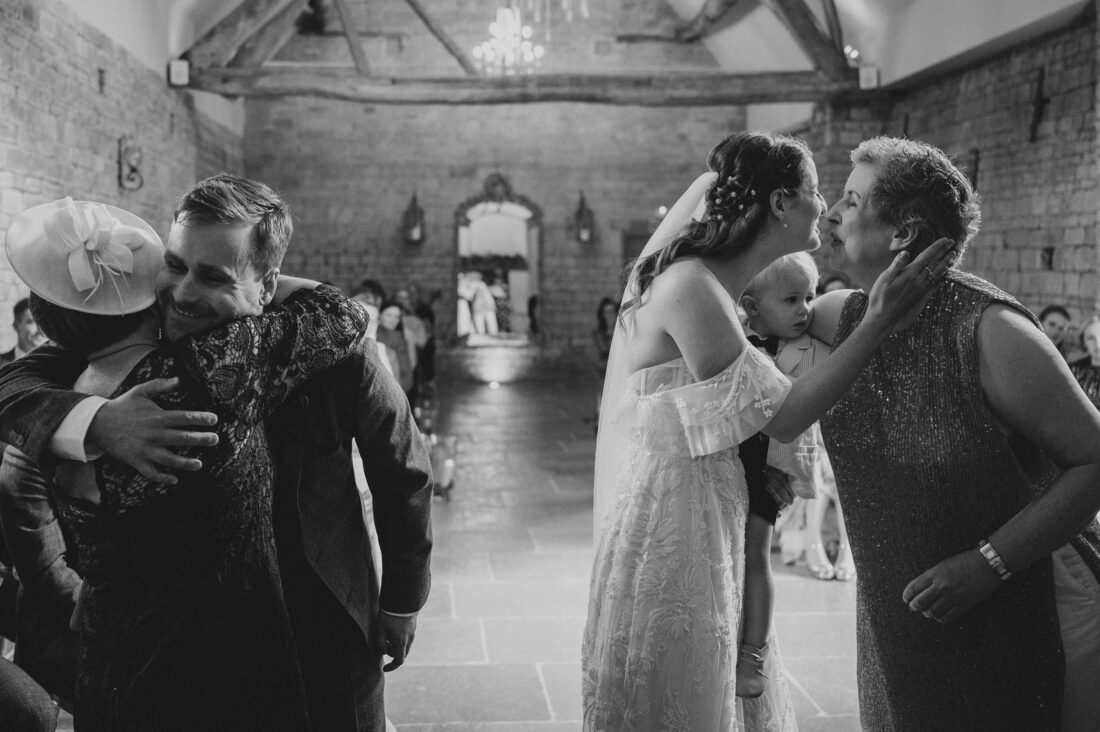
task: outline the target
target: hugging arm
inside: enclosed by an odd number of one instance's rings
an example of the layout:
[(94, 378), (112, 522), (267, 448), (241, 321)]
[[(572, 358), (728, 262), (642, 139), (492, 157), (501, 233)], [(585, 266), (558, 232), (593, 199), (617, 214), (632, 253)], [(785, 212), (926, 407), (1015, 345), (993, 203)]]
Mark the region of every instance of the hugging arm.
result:
[[(202, 465), (196, 460), (177, 456), (173, 449), (214, 444), (217, 435), (201, 430), (214, 424), (217, 417), (211, 413), (191, 411), (165, 411), (153, 403), (151, 395), (174, 387), (166, 379), (139, 386), (98, 408), (87, 427), (85, 447), (106, 452), (139, 470), (143, 476), (155, 480), (174, 482), (175, 478), (163, 472), (162, 468), (196, 470)], [(23, 357), (0, 369), (0, 439), (15, 446), (35, 463), (41, 462), (51, 452), (51, 440), (74, 408), (89, 397), (71, 390), (72, 385), (87, 365), (85, 360), (75, 353), (52, 344), (44, 344)]]
[[(1041, 331), (1019, 313), (1005, 306), (992, 304), (983, 314), (977, 330), (981, 387), (992, 412), (1007, 429), (1044, 452), (1062, 471), (1048, 489), (987, 538), (1010, 572), (1021, 571), (1065, 544), (1084, 529), (1100, 508), (1100, 415), (1080, 388), (1061, 356)], [(902, 599), (914, 610), (941, 622), (950, 622), (986, 598), (1002, 580), (976, 548), (950, 557), (917, 577), (905, 588)]]
[(401, 665), (411, 646), (415, 632), (416, 614), (427, 600), (430, 584), (432, 474), (428, 452), (414, 421), (408, 401), (395, 380), (384, 368), (371, 343), (361, 345), (363, 370), (355, 398), (356, 442), (363, 461), (364, 476), (370, 490), (384, 569), (380, 601), (382, 612), (378, 623), (387, 652), (394, 660), (386, 666), (387, 671)]

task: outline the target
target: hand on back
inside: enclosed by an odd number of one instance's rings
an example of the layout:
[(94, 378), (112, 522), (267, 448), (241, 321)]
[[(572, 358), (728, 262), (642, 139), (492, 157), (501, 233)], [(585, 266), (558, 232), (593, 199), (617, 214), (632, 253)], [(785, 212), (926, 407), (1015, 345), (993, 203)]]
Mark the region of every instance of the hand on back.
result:
[(200, 460), (179, 455), (176, 451), (184, 448), (211, 446), (218, 444), (218, 435), (210, 430), (218, 421), (214, 413), (190, 410), (165, 410), (154, 402), (154, 396), (178, 389), (179, 379), (154, 379), (138, 385), (108, 402), (98, 410), (89, 427), (87, 439), (90, 444), (134, 468), (147, 479), (160, 483), (175, 484), (177, 480), (168, 470), (197, 471), (203, 467)]

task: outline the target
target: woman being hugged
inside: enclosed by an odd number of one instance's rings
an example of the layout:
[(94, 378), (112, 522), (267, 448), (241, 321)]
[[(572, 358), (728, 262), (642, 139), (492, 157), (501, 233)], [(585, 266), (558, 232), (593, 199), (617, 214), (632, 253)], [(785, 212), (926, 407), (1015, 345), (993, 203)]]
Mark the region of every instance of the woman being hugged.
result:
[(819, 247), (818, 219), (826, 212), (810, 151), (798, 140), (761, 133), (737, 133), (718, 144), (707, 158), (711, 172), (699, 178), (673, 207), (633, 268), (616, 330), (606, 382), (596, 460), (596, 554), (583, 648), (584, 725), (586, 730), (739, 730), (794, 730), (794, 715), (775, 645), (761, 660), (769, 681), (762, 696), (736, 704), (734, 674), (740, 641), (748, 493), (736, 446), (757, 430), (787, 442), (809, 427), (843, 393), (895, 322), (934, 286), (923, 268), (940, 274), (952, 261), (949, 243), (939, 242), (908, 266), (909, 254), (901, 254), (872, 290), (873, 314), (823, 366), (792, 384), (757, 348), (748, 347), (734, 304), (751, 278), (778, 256)]

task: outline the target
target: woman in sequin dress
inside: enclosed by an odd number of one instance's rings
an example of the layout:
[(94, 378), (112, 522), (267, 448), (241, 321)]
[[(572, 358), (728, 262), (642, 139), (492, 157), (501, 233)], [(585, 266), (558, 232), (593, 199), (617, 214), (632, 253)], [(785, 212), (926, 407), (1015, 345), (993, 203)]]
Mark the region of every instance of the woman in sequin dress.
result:
[[(1089, 402), (1034, 316), (1008, 295), (983, 280), (952, 268), (939, 288), (883, 342), (847, 394), (821, 419), (825, 440), (833, 464), (857, 571), (858, 663), (861, 723), (870, 730), (1089, 730), (1100, 720), (1095, 683), (1100, 676), (1100, 542), (1095, 521), (1079, 535), (1100, 508), (1100, 414)], [(962, 249), (978, 228), (978, 200), (964, 175), (936, 147), (908, 140), (876, 138), (858, 146), (842, 199), (829, 212), (835, 245), (843, 246), (855, 284), (871, 284), (899, 250), (918, 252), (936, 237), (951, 237)], [(815, 334), (842, 347), (866, 315), (867, 295), (852, 291), (824, 294), (815, 305)]]
[[(269, 314), (233, 320), (204, 334), (158, 345), (160, 323), (153, 301), (153, 284), (165, 255), (159, 239), (148, 225), (120, 209), (68, 200), (29, 211), (13, 222), (6, 244), (14, 268), (32, 289), (31, 307), (42, 330), (59, 345), (88, 357), (89, 364), (74, 389), (113, 397), (154, 379), (178, 378), (178, 390), (156, 398), (161, 407), (216, 412), (218, 445), (184, 453), (202, 459), (202, 470), (183, 474), (176, 485), (152, 482), (130, 467), (108, 456), (90, 464), (65, 462), (42, 469), (55, 480), (58, 515), (74, 536), (69, 557), (85, 581), (72, 621), (82, 634), (74, 714), (78, 730), (309, 730), (304, 695), (279, 579), (272, 529), (272, 464), (261, 422), (300, 382), (345, 358), (365, 334), (366, 315), (337, 289), (322, 285), (296, 296)], [(94, 262), (101, 281), (89, 296), (60, 275), (66, 267), (44, 266), (59, 239)], [(142, 234), (129, 275), (103, 269), (120, 260), (116, 245), (135, 230)], [(278, 298), (317, 284), (285, 279), (279, 284)], [(81, 227), (90, 210), (102, 224), (98, 234)]]
[[(942, 271), (950, 260), (947, 251), (929, 251), (909, 268), (903, 256), (874, 290), (873, 316), (824, 368), (792, 384), (767, 357), (748, 345), (733, 304), (751, 278), (776, 257), (819, 246), (818, 221), (824, 209), (810, 152), (798, 140), (758, 133), (743, 133), (726, 138), (708, 156), (711, 173), (701, 177), (672, 209), (635, 266), (613, 340), (597, 452), (596, 496), (599, 545), (594, 563), (582, 654), (584, 730), (673, 730), (681, 732), (728, 732), (739, 729), (787, 731), (797, 728), (793, 708), (774, 641), (762, 658), (769, 681), (761, 697), (738, 700), (733, 693), (740, 640), (748, 489), (736, 446), (758, 430), (788, 441), (809, 427), (844, 390), (896, 319), (928, 291), (921, 267)], [(705, 198), (701, 221), (688, 221)]]

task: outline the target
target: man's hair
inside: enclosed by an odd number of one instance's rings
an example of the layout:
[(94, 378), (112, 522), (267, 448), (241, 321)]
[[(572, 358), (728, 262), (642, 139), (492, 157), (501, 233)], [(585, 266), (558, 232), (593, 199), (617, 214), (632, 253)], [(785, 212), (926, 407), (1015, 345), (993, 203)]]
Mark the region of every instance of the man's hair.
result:
[(980, 198), (966, 177), (941, 150), (924, 142), (890, 137), (876, 137), (863, 142), (851, 152), (852, 164), (868, 164), (876, 169), (876, 179), (869, 192), (870, 204), (882, 221), (893, 227), (915, 226), (918, 238), (911, 251), (914, 256), (941, 237), (952, 238), (960, 255), (969, 241), (977, 234), (980, 224)]
[(184, 225), (239, 224), (253, 225), (250, 258), (251, 264), (262, 274), (280, 266), (293, 232), (293, 226), (289, 208), (276, 191), (265, 184), (225, 173), (220, 173), (199, 182), (181, 198), (173, 217), (174, 223)]
[(806, 252), (798, 252), (786, 255), (775, 260), (753, 277), (744, 290), (743, 295), (758, 296), (761, 292), (774, 285), (784, 276), (791, 273), (802, 274), (808, 278), (810, 289), (815, 291), (819, 277), (819, 271), (815, 262), (810, 254)]
[(60, 346), (85, 356), (102, 349), (131, 334), (141, 323), (146, 310), (124, 315), (104, 315), (81, 312), (53, 304), (32, 293), (29, 299), (29, 308), (40, 330), (49, 338)]
[(16, 302), (13, 308), (13, 322), (18, 322), (21, 317), (29, 310), (29, 298), (22, 298)]

